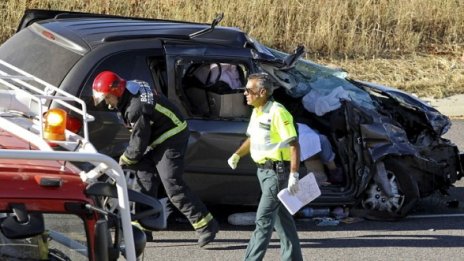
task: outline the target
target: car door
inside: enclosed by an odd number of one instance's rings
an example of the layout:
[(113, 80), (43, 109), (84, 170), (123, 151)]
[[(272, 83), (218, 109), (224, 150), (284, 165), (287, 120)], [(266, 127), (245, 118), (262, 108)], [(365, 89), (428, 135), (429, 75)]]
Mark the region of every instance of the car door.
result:
[[(212, 85), (204, 86), (196, 80), (186, 78), (187, 74), (192, 73), (191, 67), (212, 66), (219, 63), (223, 67), (232, 64), (241, 69), (241, 88), (246, 84), (246, 75), (253, 71), (250, 51), (246, 49), (238, 49), (217, 47), (191, 46), (169, 44), (164, 46), (167, 58), (168, 84), (167, 96), (178, 105), (187, 117), (191, 135), (186, 156), (186, 180), (195, 192), (206, 202), (225, 204), (257, 204), (260, 189), (255, 175), (256, 167), (249, 156), (244, 157), (240, 162), (237, 169), (233, 170), (227, 165), (227, 160), (246, 139), (246, 131), (252, 108), (246, 105), (242, 88), (229, 91), (211, 91)], [(203, 107), (210, 111), (205, 113), (198, 108)]]

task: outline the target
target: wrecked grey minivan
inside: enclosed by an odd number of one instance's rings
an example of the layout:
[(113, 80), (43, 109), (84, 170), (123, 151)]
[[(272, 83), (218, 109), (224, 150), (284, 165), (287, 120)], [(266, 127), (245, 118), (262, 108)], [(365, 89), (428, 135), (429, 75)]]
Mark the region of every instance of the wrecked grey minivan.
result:
[[(111, 70), (125, 78), (144, 80), (176, 104), (188, 120), (191, 136), (186, 157), (185, 179), (192, 189), (205, 203), (256, 206), (259, 200), (259, 184), (255, 175), (256, 167), (249, 157), (243, 159), (236, 170), (230, 170), (226, 160), (244, 140), (251, 109), (245, 102), (243, 91), (248, 74), (265, 71), (275, 79), (274, 98), (286, 106), (296, 120), (305, 123), (318, 133), (326, 137), (335, 155), (333, 161), (343, 176), (343, 181), (321, 185), (322, 195), (309, 204), (314, 207), (332, 208), (340, 206), (364, 209), (367, 216), (382, 219), (391, 219), (405, 216), (419, 199), (438, 191), (445, 191), (462, 176), (461, 156), (456, 146), (441, 136), (451, 127), (448, 118), (413, 96), (398, 90), (349, 78), (344, 71), (328, 68), (303, 59), (304, 49), (300, 47), (288, 54), (266, 47), (239, 29), (219, 26), (220, 16), (209, 24), (47, 10), (27, 10), (16, 33), (0, 46), (0, 58), (45, 81), (76, 95), (87, 102), (87, 111), (97, 119), (88, 125), (91, 141), (99, 151), (117, 158), (123, 151), (130, 135), (118, 114), (101, 105), (95, 107), (91, 101), (91, 87), (94, 77), (103, 70)], [(82, 131), (82, 124), (71, 116), (69, 126), (78, 132)], [(316, 170), (302, 164), (302, 174)], [(324, 165), (319, 171), (328, 172)]]

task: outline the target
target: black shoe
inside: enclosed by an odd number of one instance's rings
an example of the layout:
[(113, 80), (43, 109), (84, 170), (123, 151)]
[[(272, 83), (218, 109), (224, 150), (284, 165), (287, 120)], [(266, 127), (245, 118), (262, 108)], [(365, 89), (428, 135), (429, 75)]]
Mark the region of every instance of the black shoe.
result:
[(219, 226), (217, 221), (213, 218), (206, 226), (197, 230), (197, 234), (199, 235), (198, 244), (201, 248), (208, 244), (214, 240), (216, 235), (219, 230)]
[(153, 236), (151, 231), (144, 231), (144, 232), (146, 236), (146, 242), (154, 242)]
[(154, 242), (153, 236), (151, 231), (145, 228), (137, 221), (132, 221), (132, 226), (136, 227), (141, 231), (143, 231), (146, 237), (146, 242)]

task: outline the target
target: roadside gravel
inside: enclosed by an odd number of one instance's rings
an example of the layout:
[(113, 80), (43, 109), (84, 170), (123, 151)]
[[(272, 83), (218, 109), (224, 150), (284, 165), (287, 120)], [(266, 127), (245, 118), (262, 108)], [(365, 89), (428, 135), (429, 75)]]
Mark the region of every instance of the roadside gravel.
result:
[(456, 95), (441, 99), (427, 98), (421, 98), (422, 100), (427, 102), (428, 103), (433, 107), (445, 115), (453, 119), (460, 119), (464, 118), (464, 94), (458, 94), (460, 95)]

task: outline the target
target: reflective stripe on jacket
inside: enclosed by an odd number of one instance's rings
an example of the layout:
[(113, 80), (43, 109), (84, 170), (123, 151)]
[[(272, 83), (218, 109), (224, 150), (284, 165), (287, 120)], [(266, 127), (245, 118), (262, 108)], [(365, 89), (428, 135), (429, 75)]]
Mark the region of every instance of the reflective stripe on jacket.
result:
[(184, 120), (179, 119), (179, 118), (174, 112), (167, 108), (159, 104), (156, 104), (154, 109), (161, 114), (162, 114), (171, 120), (175, 127), (172, 128), (163, 133), (151, 143), (150, 147), (154, 147), (159, 144), (160, 144), (166, 140), (167, 139), (179, 133), (185, 129), (187, 128), (187, 122)]

